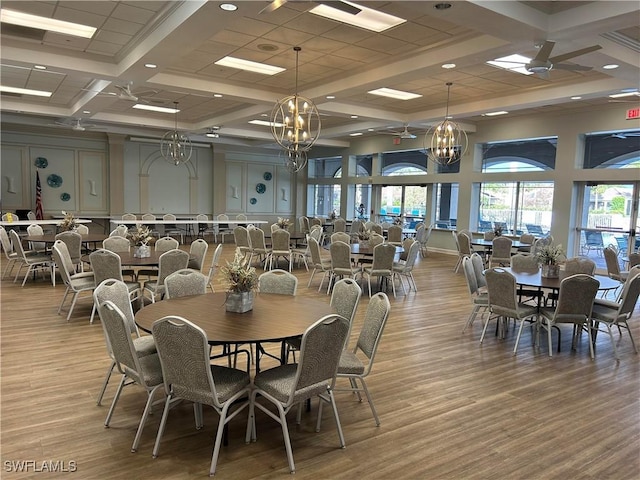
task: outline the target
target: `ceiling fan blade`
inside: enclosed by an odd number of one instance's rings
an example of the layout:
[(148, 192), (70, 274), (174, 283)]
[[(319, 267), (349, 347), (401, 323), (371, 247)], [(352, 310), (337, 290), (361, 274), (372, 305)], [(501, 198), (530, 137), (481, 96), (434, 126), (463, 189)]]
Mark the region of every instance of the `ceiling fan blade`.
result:
[(556, 70), (578, 71), (589, 71), (593, 69), (593, 67), (585, 66), (581, 65), (561, 64), (553, 64), (553, 69)]
[(598, 50), (602, 48), (600, 45), (593, 45), (595, 46), (588, 47), (578, 50), (564, 54), (549, 58), (549, 61), (554, 64), (576, 57)]
[(555, 42), (549, 41), (545, 41), (543, 45), (538, 52), (534, 60), (541, 62), (545, 62), (549, 60), (550, 53), (555, 45)]
[(361, 9), (343, 2), (341, 1), (318, 1), (316, 2), (352, 15), (356, 15), (361, 12)]
[(273, 1), (260, 11), (259, 14), (267, 13), (271, 13), (279, 8), (287, 2), (287, 0), (273, 0)]

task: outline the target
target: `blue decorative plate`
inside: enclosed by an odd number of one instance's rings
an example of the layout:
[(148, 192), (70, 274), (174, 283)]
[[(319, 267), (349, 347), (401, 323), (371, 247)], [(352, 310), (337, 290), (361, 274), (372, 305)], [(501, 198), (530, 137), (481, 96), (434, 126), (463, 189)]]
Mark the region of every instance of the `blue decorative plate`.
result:
[(265, 172), (263, 175), (264, 180), (266, 181), (270, 181), (272, 178), (272, 173), (270, 172)]
[(46, 158), (42, 157), (37, 157), (35, 161), (35, 165), (37, 168), (41, 168), (43, 169), (47, 167), (48, 165), (48, 161)]
[(47, 183), (50, 187), (54, 188), (58, 188), (62, 185), (63, 181), (62, 177), (56, 174), (52, 174), (47, 177)]
[(256, 192), (260, 194), (261, 194), (265, 193), (266, 189), (266, 185), (262, 183), (258, 183), (256, 186)]
[(60, 195), (60, 199), (65, 202), (70, 200), (71, 197), (69, 193), (65, 192)]
[(255, 197), (251, 197), (253, 198), (250, 198), (249, 202), (251, 203), (249, 204), (255, 205), (257, 203), (257, 199)]

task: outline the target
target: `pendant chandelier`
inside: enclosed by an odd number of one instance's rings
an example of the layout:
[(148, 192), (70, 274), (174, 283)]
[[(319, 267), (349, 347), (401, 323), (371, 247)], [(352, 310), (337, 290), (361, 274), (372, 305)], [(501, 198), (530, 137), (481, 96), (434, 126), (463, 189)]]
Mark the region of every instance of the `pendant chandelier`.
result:
[(275, 141), (283, 148), (282, 155), (286, 167), (292, 174), (301, 170), (307, 165), (307, 153), (318, 139), (321, 127), (320, 115), (313, 101), (303, 96), (298, 95), (298, 60), (301, 47), (297, 46), (292, 49), (296, 52), (295, 81), (295, 93), (278, 101), (272, 111), (270, 117), (271, 131)]
[(188, 135), (178, 132), (178, 122), (177, 118), (178, 112), (178, 102), (174, 102), (175, 108), (175, 127), (173, 131), (168, 131), (162, 138), (160, 148), (161, 154), (166, 161), (177, 166), (181, 164), (189, 162), (192, 154), (192, 144)]
[(428, 130), (425, 135), (424, 142), (427, 158), (437, 164), (442, 165), (448, 165), (453, 164), (461, 160), (468, 147), (468, 139), (466, 134), (461, 127), (450, 119), (448, 110), (449, 106), (450, 90), (453, 83), (447, 82), (447, 95), (446, 112), (444, 120)]

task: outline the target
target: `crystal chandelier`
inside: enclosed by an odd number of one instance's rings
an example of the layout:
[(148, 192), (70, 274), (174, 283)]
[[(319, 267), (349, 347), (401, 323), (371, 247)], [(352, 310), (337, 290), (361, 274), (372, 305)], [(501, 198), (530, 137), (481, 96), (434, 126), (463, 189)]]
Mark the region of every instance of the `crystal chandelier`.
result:
[(175, 108), (175, 127), (173, 131), (168, 131), (162, 138), (160, 148), (161, 154), (166, 161), (177, 166), (183, 163), (189, 162), (192, 154), (192, 144), (188, 135), (178, 132), (177, 122), (178, 108), (178, 102), (174, 102)]
[(301, 47), (297, 46), (292, 49), (296, 52), (295, 81), (295, 94), (280, 99), (275, 105), (270, 116), (271, 131), (275, 140), (283, 149), (282, 155), (284, 159), (284, 164), (289, 171), (294, 173), (303, 169), (307, 163), (307, 153), (318, 139), (321, 127), (320, 115), (316, 106), (311, 100), (298, 94), (298, 59)]
[(466, 134), (461, 127), (450, 119), (448, 110), (449, 106), (450, 90), (453, 83), (447, 82), (447, 98), (445, 119), (443, 121), (429, 129), (425, 135), (424, 142), (427, 158), (437, 164), (444, 165), (449, 165), (458, 162), (467, 150), (468, 144), (468, 139)]

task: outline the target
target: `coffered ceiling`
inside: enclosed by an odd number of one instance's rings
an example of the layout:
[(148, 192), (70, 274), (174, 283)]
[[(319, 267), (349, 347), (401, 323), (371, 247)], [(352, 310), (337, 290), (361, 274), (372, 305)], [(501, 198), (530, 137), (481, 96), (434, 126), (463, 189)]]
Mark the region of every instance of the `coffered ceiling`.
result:
[[(96, 33), (89, 39), (2, 24), (1, 85), (51, 91), (50, 98), (16, 94), (2, 94), (2, 124), (27, 124), (33, 127), (64, 129), (57, 123), (88, 125), (87, 131), (108, 132), (140, 136), (159, 137), (174, 125), (174, 115), (134, 109), (135, 101), (119, 98), (125, 86), (145, 104), (172, 107), (178, 101), (178, 128), (190, 132), (196, 140), (267, 147), (274, 145), (268, 127), (248, 124), (253, 119), (266, 120), (276, 101), (295, 90), (295, 46), (300, 46), (298, 92), (314, 101), (322, 115), (322, 131), (317, 145), (348, 147), (353, 132), (368, 136), (400, 130), (407, 123), (412, 131), (423, 131), (444, 117), (447, 100), (447, 82), (452, 82), (449, 114), (471, 131), (491, 111), (506, 110), (513, 116), (545, 111), (577, 112), (613, 107), (607, 95), (638, 88), (640, 77), (640, 4), (636, 1), (450, 1), (451, 9), (437, 9), (434, 1), (386, 1), (358, 2), (364, 6), (408, 20), (380, 34), (320, 17), (309, 12), (317, 3), (306, 1), (289, 1), (275, 11), (261, 13), (270, 1), (236, 1), (237, 11), (224, 11), (216, 1), (4, 1), (0, 7), (96, 27)], [(495, 68), (484, 62), (515, 53), (532, 58), (545, 40), (556, 42), (551, 57), (595, 45), (603, 48), (563, 62), (593, 67), (590, 71), (551, 70), (548, 79)], [(270, 76), (215, 65), (216, 61), (227, 55), (286, 68), (282, 73)], [(422, 95), (414, 100), (395, 100), (366, 93), (381, 86)], [(219, 139), (209, 139), (203, 135), (211, 126), (219, 127)], [(606, 64), (620, 65), (615, 70), (602, 69)], [(442, 68), (446, 63), (457, 65), (451, 69)]]

